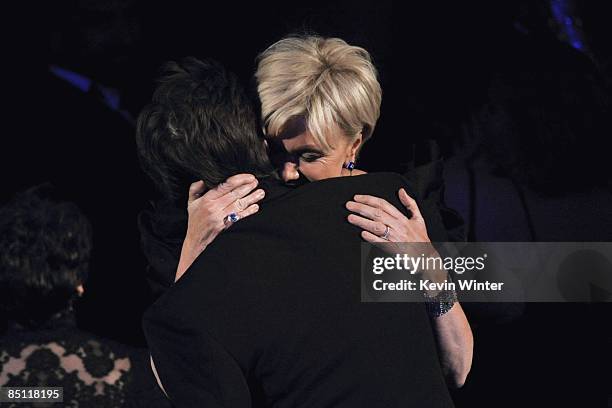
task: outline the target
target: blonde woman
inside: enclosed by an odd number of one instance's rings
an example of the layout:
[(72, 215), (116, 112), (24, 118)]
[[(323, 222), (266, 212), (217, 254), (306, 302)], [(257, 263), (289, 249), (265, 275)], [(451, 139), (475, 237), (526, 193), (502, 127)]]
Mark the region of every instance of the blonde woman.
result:
[[(290, 181), (302, 176), (310, 181), (329, 180), (343, 176), (356, 176), (369, 177), (353, 167), (361, 146), (373, 133), (380, 111), (381, 91), (376, 72), (368, 53), (362, 48), (349, 45), (341, 39), (328, 39), (311, 36), (286, 38), (274, 44), (260, 55), (256, 75), (262, 107), (262, 123), (267, 140), (276, 153), (282, 148), (280, 169), (285, 181)], [(220, 232), (246, 216), (256, 213), (259, 208), (257, 203), (263, 196), (260, 190), (250, 193), (257, 185), (257, 180), (244, 174), (239, 174), (209, 191), (203, 182), (194, 183), (190, 188), (188, 209), (189, 221), (176, 276), (183, 295), (193, 295), (188, 287), (200, 271), (190, 270), (189, 283), (180, 277), (200, 254), (218, 251), (219, 246), (207, 248)], [(399, 200), (413, 215), (409, 218), (386, 200), (377, 197), (357, 195), (345, 205), (351, 211), (356, 213), (348, 216), (348, 222), (363, 228), (362, 237), (368, 241), (385, 242), (430, 242), (426, 221), (414, 199), (409, 196), (404, 189), (399, 189)], [(469, 325), (459, 304), (455, 301), (452, 306), (431, 317), (431, 326), (436, 336), (442, 369), (452, 385), (462, 386), (471, 365), (472, 337)], [(163, 330), (164, 336), (173, 336), (177, 333), (167, 330), (168, 308), (159, 305), (157, 315), (167, 314), (163, 320), (153, 314), (149, 319), (157, 330)], [(196, 269), (201, 268), (204, 262), (200, 257)], [(332, 197), (319, 196), (320, 203)], [(429, 327), (422, 336), (432, 336)], [(374, 179), (363, 179), (364, 187)], [(175, 364), (176, 360), (168, 358), (166, 364)], [(358, 185), (361, 177), (351, 177)], [(322, 237), (329, 238), (323, 226)], [(165, 347), (172, 348), (172, 342), (166, 342)], [(163, 367), (160, 380), (164, 382)], [(173, 310), (182, 308), (172, 304)], [(435, 367), (424, 367), (427, 372)], [(405, 324), (411, 325), (408, 316)], [(184, 341), (180, 336), (175, 341)], [(304, 214), (309, 217), (317, 214)]]
[[(303, 177), (313, 181), (336, 177), (364, 174), (354, 167), (360, 149), (372, 135), (379, 117), (382, 94), (376, 70), (366, 49), (348, 44), (343, 39), (312, 36), (283, 38), (259, 55), (256, 74), (257, 89), (260, 100), (263, 129), (268, 141), (276, 151), (275, 160), (286, 182)], [(347, 217), (349, 222), (363, 229), (362, 238), (370, 242), (429, 242), (426, 223), (413, 199), (402, 188), (398, 193), (401, 203), (414, 215), (410, 219), (384, 199), (367, 195), (357, 195), (345, 205), (353, 213)], [(466, 317), (459, 303), (455, 302), (448, 312), (433, 319), (432, 323), (438, 339), (443, 365), (452, 384), (459, 386), (463, 384), (471, 365), (473, 339)], [(213, 191), (198, 198), (204, 192), (202, 183), (193, 185), (190, 197), (190, 233), (186, 238), (177, 275), (178, 279), (204, 247), (203, 236), (209, 242), (232, 222), (221, 224), (211, 218), (208, 210), (215, 202), (208, 197), (217, 197), (217, 193)], [(246, 203), (238, 206), (254, 205), (251, 199), (241, 199)], [(234, 178), (230, 185), (237, 182)]]

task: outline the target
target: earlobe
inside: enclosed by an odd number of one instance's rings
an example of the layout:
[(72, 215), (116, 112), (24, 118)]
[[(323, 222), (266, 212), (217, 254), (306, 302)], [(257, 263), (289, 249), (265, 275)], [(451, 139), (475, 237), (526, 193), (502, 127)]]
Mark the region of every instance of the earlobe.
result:
[(363, 141), (363, 135), (361, 131), (355, 138), (351, 146), (350, 153), (351, 160), (354, 161), (357, 153)]

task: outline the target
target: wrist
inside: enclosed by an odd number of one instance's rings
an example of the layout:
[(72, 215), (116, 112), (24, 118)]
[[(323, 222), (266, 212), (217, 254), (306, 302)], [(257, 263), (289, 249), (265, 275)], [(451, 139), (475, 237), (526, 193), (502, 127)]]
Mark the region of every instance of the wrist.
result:
[[(425, 279), (431, 282), (438, 283), (444, 283), (450, 280), (449, 273), (444, 267), (443, 260), (433, 245), (431, 245), (431, 250), (424, 254), (427, 259), (435, 258), (434, 267), (432, 268), (421, 268), (418, 272), (421, 279)], [(431, 295), (433, 296), (438, 292), (437, 291)]]
[(432, 297), (426, 294), (425, 295), (425, 302), (426, 308), (428, 315), (432, 318), (437, 318), (445, 314), (452, 309), (457, 300), (457, 296), (455, 290), (442, 290), (437, 295)]
[(207, 245), (205, 241), (200, 237), (193, 233), (188, 229), (182, 246), (182, 250), (190, 252), (197, 251), (203, 251)]
[(183, 243), (180, 255), (180, 257), (175, 276), (175, 281), (177, 281), (184, 273), (198, 256), (205, 249), (206, 245), (204, 245), (200, 242), (196, 240), (191, 240), (186, 237)]
[[(450, 311), (458, 299), (457, 294), (453, 287), (451, 285), (450, 287), (442, 289), (433, 294), (428, 291), (424, 291), (423, 295), (425, 299), (426, 308), (428, 315), (432, 318), (437, 318), (445, 314)], [(449, 276), (446, 282), (450, 283), (452, 285), (452, 281)]]

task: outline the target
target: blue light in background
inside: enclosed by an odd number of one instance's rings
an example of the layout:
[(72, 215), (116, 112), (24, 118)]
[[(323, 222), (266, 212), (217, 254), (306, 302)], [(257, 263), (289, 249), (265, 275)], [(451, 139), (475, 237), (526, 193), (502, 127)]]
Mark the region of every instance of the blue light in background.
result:
[(569, 14), (569, 0), (551, 0), (550, 5), (553, 17), (561, 26), (564, 34), (566, 35), (571, 46), (580, 51), (584, 51), (584, 44), (579, 33), (576, 29), (573, 18)]

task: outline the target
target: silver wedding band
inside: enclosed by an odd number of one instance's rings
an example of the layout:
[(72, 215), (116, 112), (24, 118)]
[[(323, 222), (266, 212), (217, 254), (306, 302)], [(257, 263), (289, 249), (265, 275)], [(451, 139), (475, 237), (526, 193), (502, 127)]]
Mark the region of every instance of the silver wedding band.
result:
[(383, 239), (388, 240), (389, 233), (390, 231), (390, 227), (387, 225), (385, 225), (386, 227), (384, 234), (380, 237)]

